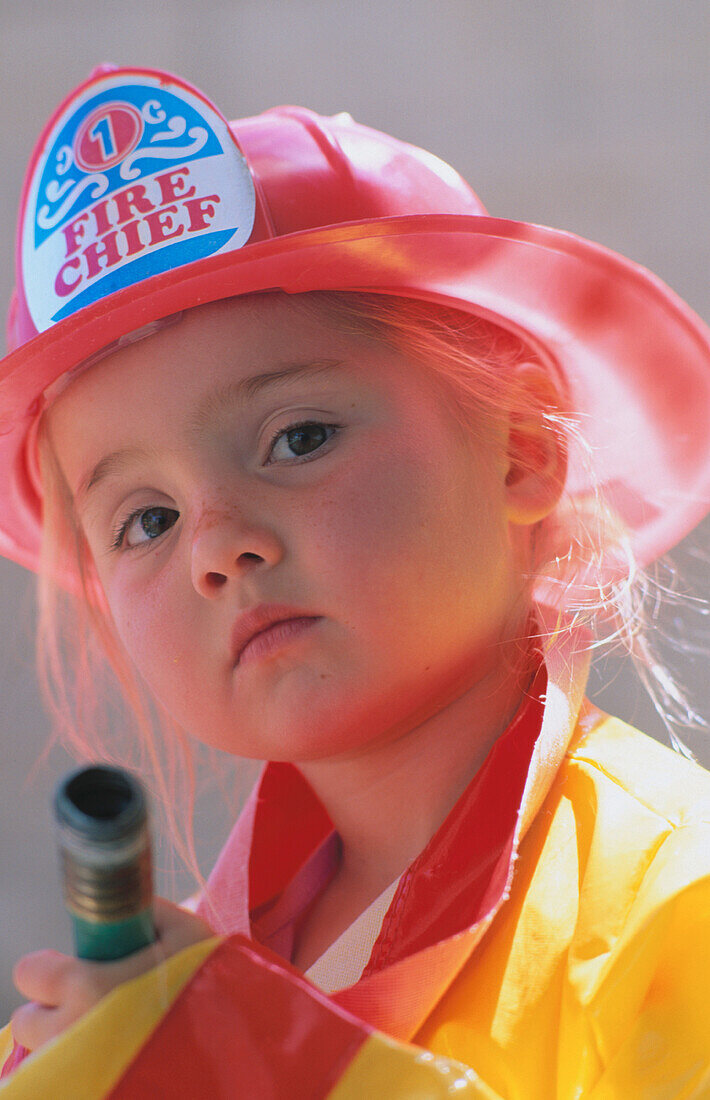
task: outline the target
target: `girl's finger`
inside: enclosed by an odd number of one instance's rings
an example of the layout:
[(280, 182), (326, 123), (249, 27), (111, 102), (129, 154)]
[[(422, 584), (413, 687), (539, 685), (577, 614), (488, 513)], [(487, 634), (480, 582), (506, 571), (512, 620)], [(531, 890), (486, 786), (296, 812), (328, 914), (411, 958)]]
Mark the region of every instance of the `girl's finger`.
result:
[(156, 943), (124, 959), (101, 963), (73, 958), (52, 950), (43, 950), (24, 956), (14, 967), (13, 979), (18, 991), (31, 1002), (18, 1009), (12, 1019), (13, 1034), (17, 1042), (33, 1051), (62, 1032), (118, 985), (160, 965), (166, 957), (187, 946), (214, 935), (209, 926), (199, 918), (162, 899), (156, 899), (154, 915), (158, 939)]
[(65, 1012), (53, 1007), (47, 1007), (33, 1002), (21, 1006), (11, 1016), (11, 1029), (13, 1037), (18, 1044), (31, 1051), (35, 1050), (61, 1033), (73, 1020), (68, 1018)]
[(64, 997), (67, 975), (75, 960), (51, 949), (46, 949), (29, 954), (18, 960), (13, 970), (13, 982), (20, 993), (30, 1001), (35, 1001), (44, 1006), (54, 1006), (60, 1004)]
[(213, 931), (207, 923), (199, 917), (172, 903), (160, 898), (155, 898), (153, 904), (153, 916), (159, 941), (169, 955), (183, 948), (215, 935)]
[(77, 1015), (91, 1008), (115, 986), (148, 968), (137, 961), (137, 956), (131, 956), (113, 963), (97, 963), (66, 956), (51, 950), (44, 950), (24, 957), (17, 962), (13, 974), (13, 979), (19, 992), (29, 1000), (45, 1008), (60, 1007), (61, 1011)]

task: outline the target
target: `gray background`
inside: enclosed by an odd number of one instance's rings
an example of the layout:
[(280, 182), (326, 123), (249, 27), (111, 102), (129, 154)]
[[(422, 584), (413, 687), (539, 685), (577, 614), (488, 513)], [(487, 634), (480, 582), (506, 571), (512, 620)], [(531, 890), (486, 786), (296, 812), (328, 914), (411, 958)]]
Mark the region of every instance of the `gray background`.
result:
[[(529, 4), (521, 0), (384, 0), (348, 5), (319, 0), (258, 0), (95, 3), (0, 0), (0, 302), (6, 302), (11, 288), (15, 213), (25, 167), (38, 132), (59, 101), (101, 61), (168, 68), (198, 85), (232, 118), (286, 102), (304, 104), (324, 113), (347, 109), (359, 120), (426, 147), (452, 162), (469, 180), (494, 215), (554, 225), (596, 239), (653, 269), (710, 320), (708, 197), (710, 189), (710, 118), (707, 76), (710, 39), (710, 7), (705, 0), (592, 0)], [(37, 946), (68, 947), (67, 930), (60, 903), (47, 804), (55, 777), (67, 764), (60, 752), (40, 761), (49, 734), (32, 675), (33, 597), (31, 579), (18, 566), (0, 561), (0, 1018), (18, 1001), (8, 978), (13, 960)], [(593, 688), (602, 704), (665, 739), (666, 734), (625, 661), (613, 660), (594, 675)], [(203, 866), (206, 871), (227, 826), (227, 813), (209, 791), (198, 809), (197, 829)], [(710, 527), (706, 524), (682, 553), (686, 568), (703, 580)], [(179, 896), (187, 887), (162, 844), (159, 853), (161, 890)], [(695, 688), (707, 714), (707, 675), (698, 660)], [(689, 738), (706, 762), (710, 760), (706, 738)]]

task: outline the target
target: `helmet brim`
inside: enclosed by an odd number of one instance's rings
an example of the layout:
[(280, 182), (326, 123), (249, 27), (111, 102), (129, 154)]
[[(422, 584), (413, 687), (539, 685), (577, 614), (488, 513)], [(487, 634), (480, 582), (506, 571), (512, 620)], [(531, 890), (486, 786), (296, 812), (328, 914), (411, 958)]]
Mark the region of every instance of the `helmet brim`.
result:
[[(0, 553), (34, 570), (38, 567), (41, 532), (41, 495), (29, 445), (43, 408), (42, 394), (61, 376), (125, 334), (176, 312), (228, 297), (277, 289), (292, 294), (316, 290), (368, 291), (424, 299), (478, 314), (516, 333), (561, 370), (592, 453), (597, 483), (629, 532), (638, 563), (646, 564), (668, 550), (693, 528), (710, 510), (710, 333), (696, 314), (655, 275), (607, 249), (569, 233), (525, 223), (460, 215), (416, 215), (355, 222), (280, 236), (156, 275), (88, 306), (15, 350), (0, 363), (0, 465), (5, 481), (4, 507), (0, 522)], [(573, 462), (568, 477), (568, 490), (578, 498), (594, 490), (584, 463)]]

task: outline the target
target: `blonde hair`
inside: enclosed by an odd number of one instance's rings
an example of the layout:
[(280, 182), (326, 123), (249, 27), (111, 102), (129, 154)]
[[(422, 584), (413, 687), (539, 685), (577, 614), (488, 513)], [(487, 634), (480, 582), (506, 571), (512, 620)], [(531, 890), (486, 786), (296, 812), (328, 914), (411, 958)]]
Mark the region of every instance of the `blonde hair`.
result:
[[(117, 638), (83, 533), (76, 517), (72, 498), (42, 423), (38, 438), (44, 501), (44, 534), (40, 572), (38, 654), (41, 684), (57, 734), (79, 757), (97, 757), (132, 767), (151, 778), (152, 793), (164, 808), (168, 828), (184, 861), (200, 879), (193, 845), (191, 824), (195, 790), (194, 744), (153, 700)], [(449, 401), (462, 431), (469, 430), (472, 417), (529, 416), (529, 400), (513, 386), (516, 368), (527, 362), (541, 362), (555, 380), (560, 402), (540, 410), (541, 425), (591, 471), (593, 461), (574, 411), (568, 408), (565, 381), (556, 368), (516, 335), (480, 317), (424, 301), (374, 293), (314, 292), (291, 297), (298, 307), (326, 317), (342, 332), (383, 342), (427, 366), (440, 384), (442, 399)], [(597, 489), (581, 499), (564, 494), (551, 515), (536, 526), (531, 543), (533, 554), (528, 575), (529, 593), (566, 604), (567, 626), (583, 623), (594, 631), (595, 645), (620, 643), (640, 659), (651, 694), (660, 669), (644, 635), (645, 608), (654, 591), (652, 582), (636, 568), (625, 531)], [(625, 564), (612, 584), (605, 577), (604, 567), (610, 555)], [(667, 716), (673, 693), (666, 675), (663, 702)], [(671, 717), (667, 717), (672, 740), (679, 747)], [(76, 581), (70, 588), (61, 579), (69, 575)]]

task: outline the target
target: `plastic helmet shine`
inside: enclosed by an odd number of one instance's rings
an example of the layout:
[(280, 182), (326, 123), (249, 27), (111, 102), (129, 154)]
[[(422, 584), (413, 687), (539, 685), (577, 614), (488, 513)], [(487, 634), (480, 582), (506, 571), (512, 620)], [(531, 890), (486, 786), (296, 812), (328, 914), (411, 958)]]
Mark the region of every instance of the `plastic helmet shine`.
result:
[[(419, 298), (477, 313), (520, 335), (542, 359), (554, 364), (567, 380), (572, 406), (581, 413), (595, 460), (598, 483), (626, 526), (641, 563), (672, 547), (710, 508), (710, 340), (704, 324), (675, 294), (644, 269), (593, 243), (561, 231), (488, 216), (476, 195), (451, 167), (424, 151), (354, 122), (347, 114), (324, 118), (302, 108), (282, 107), (230, 124), (199, 91), (174, 76), (156, 71), (103, 67), (63, 102), (44, 130), (31, 161), (22, 199), (18, 238), (16, 286), (8, 326), (10, 352), (0, 365), (0, 552), (32, 568), (40, 558), (42, 492), (36, 460), (36, 431), (43, 409), (75, 371), (126, 336), (184, 309), (230, 296), (262, 291), (362, 290)], [(573, 463), (567, 485), (572, 496), (591, 492), (587, 469)]]

